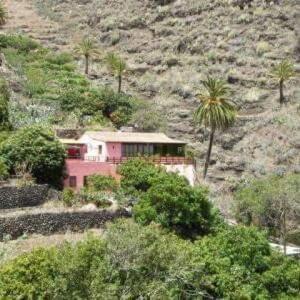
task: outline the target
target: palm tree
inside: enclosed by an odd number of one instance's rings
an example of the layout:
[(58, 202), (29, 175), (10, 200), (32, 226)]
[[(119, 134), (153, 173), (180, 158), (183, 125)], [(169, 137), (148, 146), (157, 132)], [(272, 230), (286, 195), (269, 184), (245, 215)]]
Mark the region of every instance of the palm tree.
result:
[(228, 92), (228, 88), (224, 82), (220, 80), (213, 78), (208, 77), (203, 83), (205, 89), (205, 93), (200, 94), (199, 98), (201, 102), (199, 106), (195, 112), (194, 119), (199, 125), (203, 125), (210, 128), (210, 136), (209, 145), (207, 153), (206, 158), (203, 177), (206, 178), (207, 172), (210, 162), (212, 147), (216, 130), (223, 130), (233, 124), (236, 118), (236, 109), (233, 103), (229, 101), (226, 97)]
[(285, 99), (283, 91), (284, 86), (284, 82), (288, 80), (295, 75), (294, 67), (292, 63), (291, 62), (287, 60), (284, 60), (274, 67), (271, 73), (271, 76), (277, 79), (279, 83), (279, 90), (280, 96), (279, 100), (281, 105), (283, 104)]
[(106, 61), (108, 65), (111, 70), (115, 75), (118, 79), (118, 93), (121, 93), (122, 81), (122, 77), (127, 68), (126, 62), (119, 56), (113, 53), (109, 53), (106, 57)]
[(100, 55), (100, 51), (99, 49), (92, 39), (89, 38), (85, 38), (75, 47), (74, 51), (76, 54), (83, 55), (85, 59), (85, 74), (89, 75), (89, 62), (91, 57), (96, 57)]
[(1, 2), (0, 4), (0, 26), (3, 26), (6, 22), (7, 16), (7, 12), (3, 4)]

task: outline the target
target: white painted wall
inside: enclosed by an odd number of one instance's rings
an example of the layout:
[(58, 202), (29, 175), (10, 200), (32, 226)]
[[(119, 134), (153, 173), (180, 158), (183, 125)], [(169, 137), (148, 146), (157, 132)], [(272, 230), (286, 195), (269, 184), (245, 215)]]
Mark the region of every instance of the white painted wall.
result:
[(194, 186), (196, 181), (196, 171), (194, 165), (165, 165), (167, 171), (170, 172), (174, 172), (187, 178), (191, 186)]
[[(85, 160), (90, 160), (94, 159), (97, 161), (101, 162), (105, 162), (107, 157), (107, 150), (106, 143), (104, 142), (95, 140), (89, 137), (89, 136), (85, 134), (80, 138), (80, 142), (86, 144), (87, 146), (87, 152), (85, 155)], [(100, 155), (99, 150), (99, 146), (102, 146), (102, 152)]]

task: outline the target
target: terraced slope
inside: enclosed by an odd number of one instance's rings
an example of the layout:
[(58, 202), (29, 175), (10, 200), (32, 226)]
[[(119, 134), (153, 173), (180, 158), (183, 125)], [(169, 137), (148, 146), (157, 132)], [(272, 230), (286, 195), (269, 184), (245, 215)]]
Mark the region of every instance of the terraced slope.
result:
[[(175, 137), (186, 139), (192, 144), (199, 159), (200, 170), (207, 144), (208, 131), (204, 128), (195, 128), (192, 119), (193, 112), (198, 103), (197, 96), (202, 81), (208, 74), (220, 77), (227, 81), (232, 91), (231, 97), (239, 106), (240, 116), (235, 126), (217, 137), (217, 143), (213, 150), (213, 164), (209, 172), (209, 181), (215, 192), (223, 192), (231, 189), (238, 180), (249, 175), (260, 176), (269, 173), (283, 173), (289, 171), (300, 172), (300, 98), (299, 77), (285, 85), (288, 104), (279, 110), (277, 85), (270, 79), (269, 72), (271, 67), (283, 58), (293, 59), (299, 75), (300, 66), (299, 53), (299, 0), (284, 0), (277, 4), (254, 1), (252, 7), (241, 10), (229, 1), (219, 0), (177, 0), (168, 5), (160, 6), (153, 0), (75, 0), (34, 0), (6, 1), (12, 14), (16, 14), (8, 29), (24, 31), (48, 45), (58, 49), (70, 49), (82, 36), (93, 35), (104, 51), (117, 51), (128, 61), (131, 71), (125, 79), (125, 91), (149, 100), (167, 118), (169, 134)], [(98, 79), (94, 83), (115, 84), (102, 62), (91, 66)], [(15, 11), (14, 5), (18, 5), (23, 14)]]

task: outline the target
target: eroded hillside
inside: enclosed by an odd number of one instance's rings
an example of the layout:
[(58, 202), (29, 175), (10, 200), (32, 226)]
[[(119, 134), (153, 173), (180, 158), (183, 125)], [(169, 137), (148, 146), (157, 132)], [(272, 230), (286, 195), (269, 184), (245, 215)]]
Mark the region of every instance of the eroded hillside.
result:
[[(127, 60), (130, 70), (125, 79), (125, 92), (146, 99), (167, 119), (169, 135), (189, 141), (196, 151), (200, 168), (207, 146), (208, 129), (196, 128), (191, 117), (198, 103), (197, 95), (201, 86), (201, 82), (208, 74), (222, 78), (227, 81), (231, 89), (232, 100), (238, 105), (240, 115), (236, 124), (224, 133), (218, 133), (212, 156), (213, 164), (209, 171), (209, 182), (216, 191), (223, 191), (231, 188), (239, 180), (251, 175), (259, 176), (271, 173), (283, 173), (289, 171), (300, 172), (300, 98), (299, 77), (287, 82), (285, 91), (288, 102), (285, 107), (279, 109), (277, 85), (270, 77), (270, 69), (281, 59), (288, 58), (294, 60), (298, 76), (300, 71), (299, 50), (299, 4), (298, 0), (285, 0), (277, 4), (253, 1), (252, 7), (247, 7), (243, 10), (224, 0), (177, 0), (170, 4), (161, 6), (153, 0), (113, 0), (33, 0), (20, 1), (6, 0), (10, 14), (14, 15), (6, 27), (6, 31), (21, 31), (39, 40), (45, 45), (58, 50), (73, 49), (75, 44), (84, 36), (94, 36), (104, 52), (117, 51)], [(93, 84), (115, 85), (115, 82), (101, 61), (92, 65)]]

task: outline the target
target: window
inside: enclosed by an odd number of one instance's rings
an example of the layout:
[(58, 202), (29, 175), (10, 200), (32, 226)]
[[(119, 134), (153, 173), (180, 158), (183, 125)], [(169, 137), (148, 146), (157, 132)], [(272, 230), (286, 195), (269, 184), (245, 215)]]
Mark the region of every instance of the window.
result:
[(69, 179), (69, 186), (72, 187), (76, 187), (77, 185), (77, 177), (75, 176), (70, 176)]
[(102, 145), (99, 145), (98, 148), (98, 154), (101, 155), (102, 155)]

